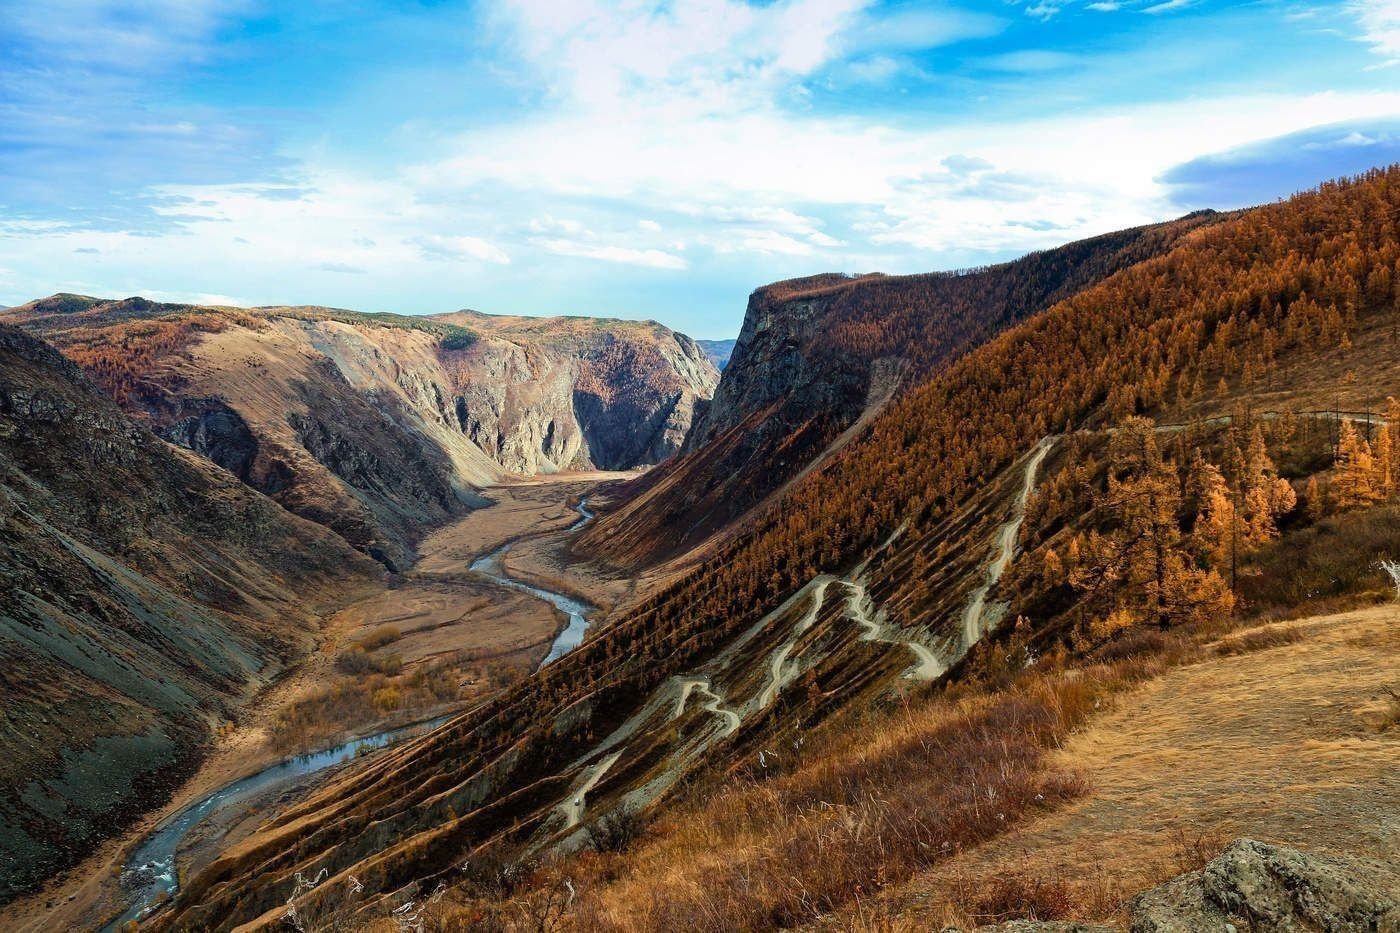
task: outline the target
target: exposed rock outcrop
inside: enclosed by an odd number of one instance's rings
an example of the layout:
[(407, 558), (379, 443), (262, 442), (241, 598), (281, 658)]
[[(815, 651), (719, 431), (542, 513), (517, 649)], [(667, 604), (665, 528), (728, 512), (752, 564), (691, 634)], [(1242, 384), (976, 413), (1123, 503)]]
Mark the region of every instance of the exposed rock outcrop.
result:
[(173, 420), (168, 422), (159, 432), (164, 439), (198, 453), (247, 482), (258, 451), (257, 440), (242, 417), (218, 397), (180, 399)]
[(1003, 330), (1133, 264), (1165, 252), (1191, 232), (1219, 217), (1202, 213), (1171, 223), (1117, 232), (971, 272), (904, 276), (827, 274), (780, 282), (758, 289), (750, 296), (742, 329), (712, 400), (697, 411), (679, 457), (635, 483), (623, 508), (602, 517), (578, 542), (580, 551), (635, 568), (689, 550), (738, 519), (843, 446), (897, 394)]
[(1185, 874), (1138, 896), (1131, 903), (1132, 933), (1198, 933), (1233, 930), (1257, 933), (1293, 933), (1297, 931), (1322, 931), (1326, 933), (1393, 933), (1400, 930), (1400, 874), (1395, 865), (1384, 865), (1365, 859), (1311, 853), (1239, 838), (1200, 871)]

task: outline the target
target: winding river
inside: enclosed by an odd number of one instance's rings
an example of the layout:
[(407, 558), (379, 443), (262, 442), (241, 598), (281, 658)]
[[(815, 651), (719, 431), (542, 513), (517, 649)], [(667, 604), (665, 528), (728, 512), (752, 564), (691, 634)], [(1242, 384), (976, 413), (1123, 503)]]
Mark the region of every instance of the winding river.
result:
[[(473, 562), (469, 568), (488, 577), (499, 585), (530, 594), (551, 604), (568, 616), (568, 623), (558, 634), (539, 668), (546, 666), (576, 648), (581, 644), (589, 624), (586, 614), (594, 607), (573, 598), (517, 580), (507, 575), (502, 564), (502, 559), (515, 542), (509, 541), (495, 550)], [(568, 530), (572, 533), (584, 527), (595, 516), (587, 507), (587, 497), (583, 497), (575, 507), (581, 516)]]
[(320, 752), (292, 757), (253, 774), (225, 785), (213, 793), (166, 818), (133, 850), (122, 870), (121, 886), (128, 899), (128, 909), (105, 927), (103, 931), (118, 931), (129, 921), (141, 918), (156, 904), (177, 891), (176, 853), (180, 844), (194, 827), (213, 814), (251, 798), (270, 788), (319, 771), (352, 758), (362, 752), (381, 748), (405, 737), (427, 731), (451, 718), (443, 717), (394, 729), (344, 743)]
[[(176, 854), (182, 842), (195, 827), (210, 816), (279, 785), (315, 773), (352, 758), (361, 753), (384, 747), (402, 738), (425, 732), (452, 717), (444, 716), (429, 721), (393, 729), (337, 745), (323, 751), (286, 759), (261, 771), (232, 782), (164, 819), (131, 853), (122, 869), (121, 887), (127, 899), (127, 910), (104, 927), (104, 933), (115, 933), (131, 920), (138, 920), (179, 889)], [(593, 607), (572, 598), (507, 577), (500, 561), (514, 542), (508, 542), (475, 562), (470, 567), (501, 585), (530, 594), (548, 602), (568, 615), (568, 625), (557, 635), (540, 667), (547, 665), (580, 645), (589, 624), (586, 615)], [(574, 533), (594, 518), (584, 496), (575, 507), (581, 517), (567, 530)]]

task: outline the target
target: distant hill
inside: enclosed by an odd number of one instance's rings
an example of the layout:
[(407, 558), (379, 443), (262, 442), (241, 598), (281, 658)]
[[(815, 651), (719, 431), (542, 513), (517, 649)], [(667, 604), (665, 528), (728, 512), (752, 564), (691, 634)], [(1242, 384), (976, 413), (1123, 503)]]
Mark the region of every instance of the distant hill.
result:
[(78, 364), (126, 410), (166, 439), (203, 455), (298, 514), (322, 524), (393, 570), (409, 566), (423, 532), (482, 503), (475, 490), (508, 474), (550, 473), (571, 469), (625, 469), (657, 463), (680, 448), (697, 404), (711, 395), (719, 375), (694, 341), (657, 323), (578, 318), (498, 317), (466, 311), (432, 317), (372, 314), (320, 307), (225, 308), (159, 303), (138, 297), (116, 300), (61, 294), (0, 312), (0, 320), (50, 341)]
[(695, 340), (718, 370), (722, 371), (726, 368), (737, 340), (732, 338), (723, 340)]

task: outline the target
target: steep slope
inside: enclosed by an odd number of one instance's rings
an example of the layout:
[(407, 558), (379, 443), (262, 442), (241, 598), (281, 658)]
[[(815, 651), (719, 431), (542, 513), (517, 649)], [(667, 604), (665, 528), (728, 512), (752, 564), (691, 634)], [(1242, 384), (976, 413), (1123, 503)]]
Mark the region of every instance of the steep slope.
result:
[[(281, 815), (194, 879), (166, 921), (197, 925), (275, 917), (301, 877), (328, 876), (316, 890), (299, 889), (300, 904), (325, 906), (346, 895), (351, 877), (366, 890), (356, 907), (371, 913), (500, 860), (583, 845), (589, 825), (655, 805), (672, 787), (737, 770), (838, 712), (944, 675), (1025, 669), (1039, 655), (1114, 649), (1117, 638), (1141, 638), (1225, 606), (1215, 559), (1204, 547), (1167, 579), (1137, 583), (1139, 544), (1160, 545), (1163, 567), (1184, 560), (1182, 539), (1203, 545), (1202, 532), (1163, 504), (1179, 482), (1152, 439), (1228, 456), (1258, 423), (1219, 419), (1188, 428), (1124, 420), (1135, 414), (1208, 416), (1286, 388), (1260, 380), (1266, 370), (1328, 375), (1337, 405), (1361, 407), (1394, 384), (1393, 328), (1400, 243), (1400, 172), (1397, 167), (1188, 232), (1170, 251), (1110, 276), (972, 351), (887, 407), (866, 431), (680, 581), (612, 619), (597, 636), (523, 685), (333, 784)], [(1395, 507), (1368, 487), (1369, 511), (1341, 503), (1359, 491), (1356, 431), (1346, 425), (1336, 445), (1299, 444), (1300, 477), (1335, 484), (1337, 517), (1313, 518), (1288, 510), (1289, 537), (1313, 558), (1351, 548), (1353, 595), (1376, 591), (1376, 542), (1393, 540)], [(1085, 539), (1082, 568), (1120, 542), (1130, 558), (1108, 586), (1055, 569), (1040, 543), (1070, 519)], [(1089, 503), (1057, 493), (1079, 470)], [(1035, 610), (1024, 626), (1003, 626), (1019, 606)]]
[(970, 272), (901, 276), (823, 275), (771, 284), (752, 293), (740, 334), (714, 398), (690, 429), (681, 457), (634, 483), (625, 507), (604, 518), (580, 543), (580, 549), (634, 567), (691, 548), (751, 509), (851, 437), (892, 398), (998, 332), (1138, 262), (1163, 254), (1194, 230), (1220, 221), (1222, 215), (1203, 211), (1174, 222), (1112, 233)]
[(692, 341), (655, 323), (559, 319), (499, 318), (468, 312), (432, 319), (309, 308), (232, 309), (159, 304), (136, 298), (116, 302), (61, 294), (6, 311), (0, 318), (50, 340), (87, 370), (129, 412), (145, 420), (163, 437), (202, 454), (298, 514), (328, 527), (393, 570), (408, 566), (421, 533), (481, 503), (474, 490), (508, 473), (536, 473), (588, 467), (625, 468), (654, 463), (678, 449), (697, 401), (709, 397), (718, 376)]
[(0, 902), (77, 858), (144, 808), (159, 802), (191, 771), (210, 727), (307, 646), (317, 610), (354, 591), (355, 581), (374, 579), (376, 567), (320, 526), (298, 519), (206, 460), (164, 442), (127, 417), (56, 350), (12, 328), (0, 326), (0, 671)]

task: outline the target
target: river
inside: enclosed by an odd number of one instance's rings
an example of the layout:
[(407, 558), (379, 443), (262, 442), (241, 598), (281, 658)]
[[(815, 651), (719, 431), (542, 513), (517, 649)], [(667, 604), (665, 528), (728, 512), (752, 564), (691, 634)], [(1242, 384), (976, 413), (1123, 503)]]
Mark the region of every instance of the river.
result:
[[(576, 648), (581, 644), (589, 624), (587, 614), (593, 607), (576, 599), (514, 579), (506, 574), (501, 561), (515, 542), (510, 541), (472, 563), (470, 569), (488, 577), (499, 585), (527, 593), (550, 603), (568, 616), (568, 623), (558, 634), (538, 668), (544, 667)], [(584, 527), (595, 516), (587, 507), (587, 497), (583, 497), (575, 507), (581, 516), (568, 530), (573, 533)]]
[(443, 717), (394, 729), (344, 743), (323, 751), (289, 758), (256, 773), (232, 782), (162, 821), (134, 850), (123, 868), (120, 886), (129, 899), (127, 911), (105, 927), (104, 931), (119, 931), (127, 921), (140, 918), (165, 896), (172, 895), (179, 888), (175, 860), (178, 847), (192, 829), (210, 815), (251, 798), (272, 787), (308, 775), (353, 758), (363, 750), (378, 749), (406, 736), (427, 731), (452, 717)]
[[(104, 933), (114, 933), (131, 920), (140, 918), (179, 889), (175, 857), (180, 845), (193, 828), (213, 814), (278, 785), (309, 775), (356, 756), (362, 751), (378, 749), (408, 735), (425, 732), (452, 717), (445, 716), (427, 722), (401, 727), (344, 743), (323, 751), (289, 758), (249, 776), (231, 782), (206, 797), (166, 818), (135, 848), (122, 869), (121, 888), (128, 898), (128, 909), (104, 928)], [(540, 667), (547, 665), (580, 645), (589, 623), (586, 615), (593, 607), (566, 596), (507, 577), (500, 561), (514, 542), (508, 542), (475, 562), (470, 567), (501, 585), (528, 593), (549, 602), (568, 615), (568, 625), (557, 635)], [(594, 516), (583, 497), (575, 507), (581, 517), (568, 529), (571, 533), (583, 528)]]

